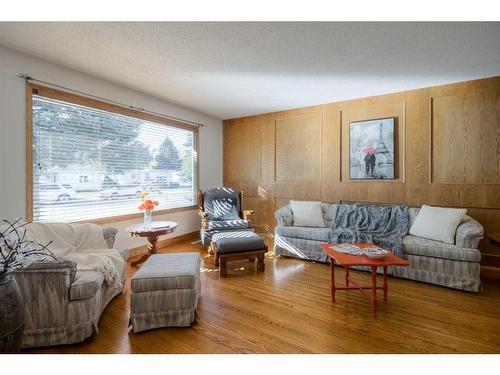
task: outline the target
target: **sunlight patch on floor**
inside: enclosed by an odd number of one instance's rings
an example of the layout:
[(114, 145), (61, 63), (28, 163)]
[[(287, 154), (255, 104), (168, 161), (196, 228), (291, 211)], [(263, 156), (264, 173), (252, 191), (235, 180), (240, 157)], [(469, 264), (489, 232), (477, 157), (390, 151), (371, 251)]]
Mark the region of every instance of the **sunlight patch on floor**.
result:
[(301, 259), (309, 259), (305, 254), (296, 247), (287, 241), (285, 240), (280, 236), (276, 235), (275, 238), (276, 243), (278, 246), (283, 248), (293, 254), (297, 257)]
[(200, 268), (200, 272), (202, 273), (219, 272), (219, 269), (217, 268)]

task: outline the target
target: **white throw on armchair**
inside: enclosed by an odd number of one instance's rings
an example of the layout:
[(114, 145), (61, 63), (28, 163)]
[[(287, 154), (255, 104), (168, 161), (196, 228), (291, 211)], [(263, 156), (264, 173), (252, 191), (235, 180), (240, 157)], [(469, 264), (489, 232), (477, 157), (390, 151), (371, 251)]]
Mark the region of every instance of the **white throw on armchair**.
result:
[(23, 341), (23, 348), (69, 344), (82, 341), (91, 336), (97, 329), (97, 324), (104, 309), (115, 296), (122, 292), (125, 279), (126, 262), (128, 251), (113, 249), (117, 229), (111, 228), (104, 229), (94, 224), (50, 224), (32, 223), (26, 226), (28, 236), (43, 244), (53, 241), (49, 248), (59, 259), (55, 262), (43, 262), (31, 264), (28, 268), (16, 270), (14, 274), (24, 300), (26, 319), (26, 326)]

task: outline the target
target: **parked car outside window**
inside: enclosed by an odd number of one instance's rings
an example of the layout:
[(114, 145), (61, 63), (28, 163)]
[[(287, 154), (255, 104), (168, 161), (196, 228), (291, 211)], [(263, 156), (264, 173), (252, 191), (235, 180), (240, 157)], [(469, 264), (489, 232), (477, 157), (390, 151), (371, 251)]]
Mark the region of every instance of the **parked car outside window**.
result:
[[(39, 198), (40, 202), (62, 202), (69, 201), (74, 198), (75, 198), (75, 194), (70, 185), (48, 184), (40, 184), (38, 194), (39, 192)], [(66, 186), (70, 186), (69, 188)]]
[(121, 198), (134, 198), (134, 197), (138, 198), (143, 191), (143, 188), (138, 184), (131, 184), (125, 185), (114, 186), (105, 190), (101, 191), (100, 196), (101, 199), (110, 199), (115, 200)]

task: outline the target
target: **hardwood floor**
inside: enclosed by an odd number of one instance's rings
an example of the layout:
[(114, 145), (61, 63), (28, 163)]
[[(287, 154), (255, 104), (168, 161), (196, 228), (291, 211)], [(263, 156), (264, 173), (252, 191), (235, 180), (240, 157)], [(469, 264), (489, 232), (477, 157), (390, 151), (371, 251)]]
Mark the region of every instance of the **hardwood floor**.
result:
[[(139, 334), (129, 333), (127, 329), (130, 284), (124, 293), (113, 300), (105, 310), (99, 323), (99, 334), (80, 344), (42, 349), (31, 352), (44, 353), (500, 353), (500, 285), (494, 281), (484, 282), (484, 292), (478, 294), (468, 293), (401, 279), (389, 278), (389, 299), (386, 303), (380, 297), (378, 318), (371, 317), (369, 299), (357, 292), (338, 292), (335, 305), (329, 298), (329, 265), (288, 258), (266, 258), (266, 273), (256, 272), (256, 266), (245, 261), (228, 262), (228, 277), (220, 279), (211, 259), (199, 245), (193, 245), (188, 242), (165, 248), (161, 252), (200, 251), (203, 257), (202, 268), (202, 295), (198, 306), (200, 318), (189, 328), (172, 328), (152, 330)], [(351, 271), (351, 277), (362, 283), (370, 283), (370, 273)], [(336, 268), (337, 283), (344, 279), (343, 269)], [(128, 280), (136, 270), (129, 267)]]

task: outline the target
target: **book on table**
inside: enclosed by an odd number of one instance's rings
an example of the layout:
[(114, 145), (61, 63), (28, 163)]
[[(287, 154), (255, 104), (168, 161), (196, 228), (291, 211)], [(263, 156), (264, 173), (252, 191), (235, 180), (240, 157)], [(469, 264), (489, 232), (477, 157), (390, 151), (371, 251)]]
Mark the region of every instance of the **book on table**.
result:
[(340, 243), (330, 247), (334, 250), (338, 252), (354, 255), (360, 255), (358, 256), (364, 255), (369, 252), (375, 252), (382, 251), (381, 248), (373, 244), (363, 244), (363, 246), (358, 246), (357, 244), (345, 243)]

